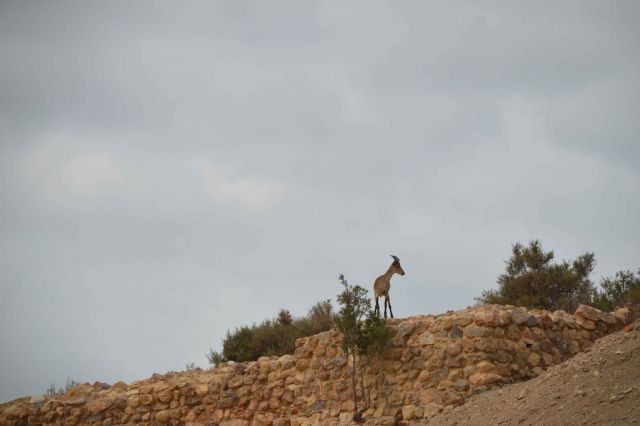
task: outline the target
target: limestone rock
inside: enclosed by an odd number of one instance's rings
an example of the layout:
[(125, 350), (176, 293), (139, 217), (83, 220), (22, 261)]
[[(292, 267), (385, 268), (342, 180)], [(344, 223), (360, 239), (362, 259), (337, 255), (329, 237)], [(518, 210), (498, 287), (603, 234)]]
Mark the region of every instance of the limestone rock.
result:
[(443, 392), (434, 388), (429, 388), (420, 392), (420, 401), (422, 405), (433, 403), (441, 405), (444, 401), (444, 396)]
[(470, 326), (464, 329), (464, 334), (468, 337), (486, 337), (490, 336), (494, 333), (493, 332), (490, 328), (482, 326)]
[(464, 379), (459, 379), (461, 380), (457, 380), (453, 385), (453, 387), (457, 390), (461, 392), (464, 392), (468, 390), (470, 385), (469, 381), (468, 381)]
[(196, 394), (197, 395), (201, 397), (207, 395), (209, 390), (207, 384), (197, 384), (194, 386)]
[(459, 339), (463, 338), (463, 330), (460, 328), (456, 326), (451, 328), (448, 334), (448, 337), (451, 339)]
[(588, 330), (595, 330), (596, 328), (596, 323), (593, 321), (583, 317), (577, 316), (576, 317), (576, 323), (582, 327)]
[(581, 318), (595, 322), (602, 319), (601, 311), (597, 309), (590, 306), (581, 304), (576, 311), (574, 315), (578, 318)]
[(539, 326), (543, 329), (552, 329), (555, 325), (555, 323), (548, 314), (542, 314), (540, 315), (535, 315), (536, 320)]
[(85, 405), (85, 409), (91, 414), (99, 413), (106, 410), (112, 406), (115, 400), (104, 398), (102, 399), (95, 399), (90, 401)]
[(485, 310), (480, 308), (475, 314), (475, 318), (474, 319), (475, 323), (479, 326), (487, 326), (494, 327), (500, 324), (501, 319), (497, 312), (493, 310), (489, 309)]
[(267, 413), (261, 412), (255, 414), (253, 420), (253, 425), (258, 426), (265, 426), (272, 425), (274, 416), (272, 413)]
[(155, 418), (156, 421), (163, 424), (168, 422), (170, 418), (170, 415), (168, 411), (167, 410), (163, 410), (156, 413)]
[(402, 409), (402, 416), (403, 420), (407, 421), (411, 420), (415, 418), (415, 412), (416, 406), (414, 405), (404, 405)]
[(436, 342), (435, 341), (433, 334), (429, 332), (425, 332), (420, 335), (419, 340), (419, 344), (424, 345), (432, 345)]
[(126, 383), (122, 381), (118, 381), (111, 386), (111, 389), (116, 390), (127, 390), (128, 387)]
[(524, 308), (520, 307), (512, 310), (511, 317), (513, 323), (517, 325), (523, 325), (527, 323), (527, 318), (528, 320), (529, 315), (528, 311)]
[(44, 402), (45, 401), (45, 397), (41, 395), (36, 395), (38, 396), (32, 396), (30, 400), (30, 403), (33, 404), (40, 404)]
[(469, 382), (474, 386), (491, 384), (501, 380), (503, 378), (499, 374), (491, 373), (477, 373), (469, 377)]

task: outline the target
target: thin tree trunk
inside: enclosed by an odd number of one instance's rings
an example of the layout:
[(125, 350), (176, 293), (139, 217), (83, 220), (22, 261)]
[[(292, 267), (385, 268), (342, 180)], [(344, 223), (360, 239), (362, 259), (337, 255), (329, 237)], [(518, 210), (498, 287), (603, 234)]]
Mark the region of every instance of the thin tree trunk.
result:
[(356, 375), (357, 369), (356, 371), (355, 357), (355, 353), (352, 352), (352, 382), (353, 398), (355, 409), (354, 407), (356, 414), (358, 411), (357, 407), (356, 390)]
[(363, 403), (364, 404), (363, 411), (367, 409), (369, 404), (367, 404), (367, 400), (365, 396), (364, 373), (365, 367), (365, 360), (363, 356), (361, 356), (360, 359), (360, 381), (361, 395)]

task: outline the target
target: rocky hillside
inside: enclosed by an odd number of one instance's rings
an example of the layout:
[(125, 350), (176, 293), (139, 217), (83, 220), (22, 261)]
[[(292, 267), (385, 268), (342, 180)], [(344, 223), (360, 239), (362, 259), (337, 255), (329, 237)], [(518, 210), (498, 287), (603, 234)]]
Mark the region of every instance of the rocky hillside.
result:
[[(615, 333), (598, 340), (592, 347), (562, 364), (552, 367), (532, 380), (489, 391), (471, 398), (463, 405), (447, 411), (425, 422), (416, 422), (416, 424), (451, 425), (582, 425), (640, 425), (640, 319), (632, 325), (626, 327), (625, 331)], [(486, 407), (499, 407), (489, 411)]]
[[(597, 339), (623, 328), (640, 316), (640, 305), (628, 306), (611, 313), (604, 313), (587, 306), (581, 306), (573, 316), (562, 311), (550, 312), (494, 305), (435, 315), (388, 320), (393, 333), (392, 343), (384, 358), (367, 366), (366, 386), (370, 391), (370, 407), (364, 414), (367, 424), (389, 425), (398, 422), (422, 422), (458, 413), (455, 408), (473, 396), (498, 386), (535, 377), (546, 369), (578, 353), (589, 350)], [(207, 424), (231, 426), (265, 425), (350, 424), (354, 408), (349, 387), (350, 375), (345, 356), (339, 349), (340, 336), (335, 330), (297, 340), (295, 354), (280, 357), (262, 358), (255, 362), (223, 364), (216, 369), (159, 375), (129, 384), (119, 382), (111, 386), (98, 383), (81, 385), (60, 396), (24, 398), (0, 405), (0, 425), (37, 424)], [(486, 409), (484, 415), (494, 414)]]

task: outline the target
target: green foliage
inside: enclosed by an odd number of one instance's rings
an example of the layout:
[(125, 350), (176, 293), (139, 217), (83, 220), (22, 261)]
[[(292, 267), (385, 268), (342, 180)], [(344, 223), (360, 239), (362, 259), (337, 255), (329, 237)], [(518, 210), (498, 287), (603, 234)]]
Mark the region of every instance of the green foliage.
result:
[(373, 310), (369, 310), (361, 336), (357, 343), (357, 350), (360, 355), (364, 357), (376, 356), (382, 354), (387, 347), (391, 336), (391, 331), (386, 325), (385, 319), (381, 318), (379, 313), (375, 313)]
[(206, 356), (209, 362), (213, 367), (217, 367), (221, 362), (225, 361), (224, 357), (220, 352), (214, 351), (210, 348), (210, 350), (208, 354), (206, 354)]
[(336, 315), (330, 300), (323, 300), (313, 305), (309, 310), (306, 316), (296, 319), (293, 325), (300, 331), (300, 337), (313, 335), (330, 329), (335, 325)]
[(359, 353), (362, 345), (365, 341), (364, 334), (365, 336), (363, 321), (370, 310), (370, 301), (367, 297), (367, 290), (357, 285), (350, 286), (342, 274), (338, 277), (345, 290), (339, 294), (337, 298), (340, 308), (336, 321), (336, 325), (343, 335), (341, 346), (344, 353)]
[(328, 330), (333, 326), (335, 317), (330, 300), (325, 300), (314, 304), (305, 316), (295, 319), (288, 310), (281, 309), (275, 319), (267, 319), (256, 325), (248, 326), (242, 326), (232, 332), (228, 331), (223, 341), (223, 350), (221, 354), (212, 350), (206, 355), (210, 363), (215, 366), (224, 361), (250, 361), (262, 356), (282, 355), (294, 352), (296, 339)]
[(585, 253), (571, 262), (564, 261), (555, 264), (553, 251), (545, 252), (538, 240), (534, 240), (526, 247), (519, 243), (512, 245), (512, 256), (506, 263), (506, 272), (497, 277), (499, 288), (495, 290), (485, 290), (476, 300), (484, 304), (506, 304), (551, 310), (561, 309), (572, 313), (580, 303), (590, 303), (595, 292), (595, 288), (589, 278), (595, 264), (595, 258), (593, 253)]
[(344, 289), (337, 297), (340, 308), (336, 321), (336, 325), (343, 335), (341, 345), (342, 349), (351, 360), (353, 401), (356, 407), (356, 412), (353, 419), (360, 423), (362, 412), (357, 410), (356, 389), (357, 374), (356, 367), (356, 355), (360, 358), (359, 381), (363, 400), (365, 396), (364, 378), (366, 366), (370, 357), (381, 354), (387, 347), (391, 334), (384, 320), (372, 309), (370, 300), (367, 296), (367, 290), (357, 285), (351, 286), (341, 273), (339, 280)]
[(293, 318), (291, 314), (288, 310), (282, 309), (281, 309), (278, 315), (278, 323), (284, 325), (291, 325), (293, 321)]
[(637, 275), (630, 271), (620, 271), (616, 273), (614, 277), (603, 278), (600, 284), (601, 290), (596, 292), (593, 305), (598, 308), (604, 311), (610, 311), (614, 310), (616, 306), (620, 306), (626, 303), (640, 303), (640, 268)]
[(343, 339), (341, 345), (344, 352), (365, 356), (379, 353), (384, 350), (390, 337), (390, 332), (384, 320), (372, 309), (370, 300), (367, 296), (367, 290), (358, 285), (350, 286), (342, 274), (338, 277), (344, 289), (337, 297), (340, 308), (336, 321), (336, 325), (343, 335)]
[(187, 371), (191, 371), (194, 370), (199, 369), (196, 364), (197, 363), (192, 362), (188, 362), (185, 367)]

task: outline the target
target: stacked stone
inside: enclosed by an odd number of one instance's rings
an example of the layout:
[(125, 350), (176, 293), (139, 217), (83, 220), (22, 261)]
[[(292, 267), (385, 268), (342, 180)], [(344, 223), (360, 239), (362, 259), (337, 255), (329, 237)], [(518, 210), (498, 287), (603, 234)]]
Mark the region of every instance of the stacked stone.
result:
[[(252, 363), (223, 363), (217, 368), (159, 375), (127, 385), (121, 382), (109, 386), (101, 383), (80, 385), (60, 396), (24, 398), (0, 406), (0, 425), (37, 424), (94, 424), (106, 426), (116, 424), (216, 424), (229, 426), (270, 425), (327, 425), (350, 424), (355, 409), (351, 391), (351, 372), (345, 355), (340, 349), (340, 334), (333, 330), (297, 340), (295, 354), (278, 357), (263, 357)], [(387, 320), (392, 332), (391, 345), (383, 356), (365, 361), (365, 380), (368, 408), (364, 414), (368, 424), (394, 424), (399, 418), (406, 421), (432, 417), (444, 409), (463, 403), (469, 396), (496, 386), (534, 376), (544, 369), (590, 347), (596, 339), (624, 327), (640, 316), (640, 305), (628, 305), (609, 314), (582, 304), (573, 316), (562, 311), (551, 312), (506, 306), (488, 305), (435, 316), (421, 316)], [(365, 404), (358, 388), (358, 406)]]

